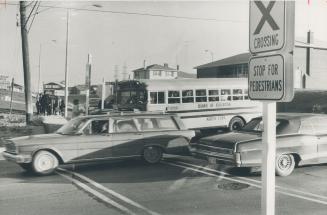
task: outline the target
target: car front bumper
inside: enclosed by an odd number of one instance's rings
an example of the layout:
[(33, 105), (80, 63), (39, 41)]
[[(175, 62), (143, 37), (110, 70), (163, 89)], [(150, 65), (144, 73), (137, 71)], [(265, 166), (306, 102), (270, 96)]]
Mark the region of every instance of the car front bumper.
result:
[(3, 157), (8, 161), (14, 162), (17, 163), (28, 163), (32, 162), (32, 157), (29, 155), (22, 155), (12, 154), (5, 151), (6, 152), (2, 152)]

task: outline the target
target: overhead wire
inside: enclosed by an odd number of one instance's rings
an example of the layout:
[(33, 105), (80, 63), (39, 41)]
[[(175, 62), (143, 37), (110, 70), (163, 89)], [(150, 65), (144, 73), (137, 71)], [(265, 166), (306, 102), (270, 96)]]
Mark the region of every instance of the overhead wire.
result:
[(38, 1), (38, 5), (36, 9), (36, 13), (33, 14), (33, 18), (32, 19), (31, 24), (30, 24), (27, 32), (29, 32), (33, 24), (35, 18), (38, 13), (38, 10), (41, 4), (41, 1)]
[(34, 4), (34, 5), (28, 16), (28, 17), (25, 23), (22, 24), (24, 24), (23, 27), (25, 28), (33, 12), (35, 8), (38, 3), (38, 2), (37, 0)]
[[(193, 20), (204, 21), (216, 21), (221, 22), (240, 23), (244, 23), (247, 21), (239, 20), (232, 20), (224, 19), (208, 18), (196, 17), (184, 16), (166, 15), (162, 14), (146, 13), (137, 12), (119, 11), (108, 10), (92, 9), (83, 8), (71, 7), (44, 5), (41, 6), (41, 8), (54, 9), (60, 9), (80, 11), (84, 11), (102, 13), (120, 14), (129, 15), (149, 16), (154, 17), (172, 18), (179, 19)], [(17, 5), (19, 4), (11, 3), (7, 3), (10, 5)], [(42, 10), (40, 11), (42, 12), (46, 9)]]

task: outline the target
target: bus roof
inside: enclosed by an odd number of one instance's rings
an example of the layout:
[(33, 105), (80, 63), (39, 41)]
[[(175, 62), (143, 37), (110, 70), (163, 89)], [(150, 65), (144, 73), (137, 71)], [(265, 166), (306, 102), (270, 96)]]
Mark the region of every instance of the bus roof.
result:
[(185, 89), (218, 88), (247, 88), (248, 84), (248, 79), (246, 78), (205, 78), (195, 79), (189, 78), (191, 79), (174, 79), (156, 80), (142, 79), (138, 81), (147, 85), (147, 89), (150, 90), (162, 90), (173, 89), (180, 90)]

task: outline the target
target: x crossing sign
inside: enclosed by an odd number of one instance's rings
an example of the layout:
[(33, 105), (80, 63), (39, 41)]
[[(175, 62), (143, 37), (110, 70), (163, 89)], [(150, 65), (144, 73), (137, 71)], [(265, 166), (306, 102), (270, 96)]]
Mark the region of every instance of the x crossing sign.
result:
[(250, 35), (249, 39), (250, 47), (250, 51), (252, 54), (264, 52), (275, 51), (280, 50), (284, 47), (285, 41), (285, 24), (286, 20), (285, 13), (285, 1), (250, 1)]

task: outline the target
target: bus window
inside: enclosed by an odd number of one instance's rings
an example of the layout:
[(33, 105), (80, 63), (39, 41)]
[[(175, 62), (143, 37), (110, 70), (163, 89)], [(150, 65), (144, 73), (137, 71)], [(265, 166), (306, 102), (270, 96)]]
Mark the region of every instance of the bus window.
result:
[(150, 104), (157, 104), (157, 92), (150, 92)]
[(243, 100), (243, 98), (242, 89), (233, 89), (233, 100)]
[(163, 104), (165, 103), (165, 99), (164, 92), (150, 92), (150, 104)]
[(178, 91), (168, 91), (168, 104), (180, 103), (180, 92)]
[(208, 94), (209, 98), (208, 96), (209, 102), (218, 101), (219, 101), (219, 90), (208, 90)]
[(230, 97), (231, 93), (231, 90), (229, 89), (222, 89), (221, 92), (221, 101), (230, 101), (231, 99), (231, 95)]
[(204, 89), (200, 89), (202, 90), (196, 90), (196, 102), (207, 102), (206, 90)]
[(158, 92), (158, 104), (164, 104), (165, 102), (165, 93), (163, 92)]
[(182, 93), (182, 103), (192, 103), (194, 102), (193, 91), (194, 90), (183, 90)]
[(244, 100), (248, 100), (249, 99), (248, 94), (248, 89), (244, 89)]

